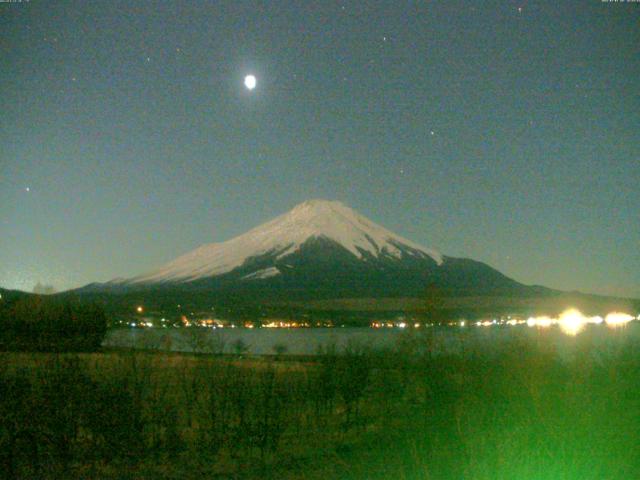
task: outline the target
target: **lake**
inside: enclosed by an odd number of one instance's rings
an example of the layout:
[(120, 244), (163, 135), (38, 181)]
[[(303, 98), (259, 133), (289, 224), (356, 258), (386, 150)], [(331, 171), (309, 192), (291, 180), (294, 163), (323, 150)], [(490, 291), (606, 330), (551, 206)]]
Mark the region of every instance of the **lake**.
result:
[(390, 349), (402, 344), (413, 344), (425, 349), (427, 345), (434, 354), (458, 353), (470, 350), (486, 352), (497, 350), (510, 343), (523, 340), (543, 344), (556, 349), (561, 355), (568, 355), (576, 349), (590, 348), (598, 356), (630, 346), (640, 346), (640, 322), (632, 322), (622, 327), (613, 329), (605, 325), (589, 325), (577, 336), (568, 336), (555, 326), (546, 328), (529, 327), (525, 325), (480, 327), (472, 326), (463, 327), (455, 326), (425, 327), (418, 329), (330, 328), (311, 328), (283, 329), (261, 328), (255, 329), (235, 328), (215, 329), (194, 327), (186, 328), (119, 328), (110, 330), (102, 344), (106, 347), (149, 349), (189, 352), (235, 353), (239, 342), (245, 347), (248, 354), (257, 355), (275, 354), (277, 347), (291, 355), (311, 355), (317, 353), (319, 347), (335, 346), (340, 351), (350, 344), (369, 347), (375, 349)]

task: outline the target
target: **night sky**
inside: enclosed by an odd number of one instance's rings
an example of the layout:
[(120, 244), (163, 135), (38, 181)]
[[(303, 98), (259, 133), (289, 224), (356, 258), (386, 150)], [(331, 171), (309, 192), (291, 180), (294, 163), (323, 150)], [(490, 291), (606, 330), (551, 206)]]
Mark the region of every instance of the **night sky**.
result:
[[(640, 297), (640, 3), (608, 3), (597, 0), (564, 1), (322, 2), (97, 1), (59, 2), (35, 0), (0, 4), (0, 287), (30, 290), (39, 281), (59, 290), (147, 271), (203, 243), (227, 240), (313, 197), (340, 200), (366, 216), (405, 237), (448, 254), (484, 261), (519, 281), (562, 289)], [(257, 77), (257, 87), (250, 92), (242, 82), (248, 73)]]

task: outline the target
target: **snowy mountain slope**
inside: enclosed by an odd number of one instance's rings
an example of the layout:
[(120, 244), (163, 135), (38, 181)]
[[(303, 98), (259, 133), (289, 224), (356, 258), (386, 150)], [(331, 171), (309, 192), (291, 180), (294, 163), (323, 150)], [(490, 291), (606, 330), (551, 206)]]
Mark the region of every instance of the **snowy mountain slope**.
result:
[(267, 267), (269, 268), (262, 269), (249, 274), (242, 277), (243, 280), (249, 280), (254, 279), (254, 280), (267, 278), (281, 274), (277, 267)]
[(559, 292), (541, 287), (523, 285), (484, 263), (470, 259), (445, 256), (401, 237), (372, 222), (339, 202), (314, 200), (300, 204), (287, 213), (227, 242), (204, 245), (172, 261), (154, 272), (127, 280), (117, 279), (104, 283), (94, 283), (57, 295), (79, 297), (83, 301), (98, 302), (113, 312), (129, 314), (143, 303), (149, 311), (154, 310), (182, 315), (185, 309), (210, 312), (214, 308), (242, 318), (270, 315), (299, 315), (303, 310), (325, 318), (327, 304), (341, 307), (353, 301), (367, 299), (366, 304), (354, 302), (354, 318), (361, 318), (360, 305), (374, 305), (380, 299), (395, 299), (396, 311), (403, 311), (403, 300), (413, 299), (433, 314), (452, 319), (467, 315), (490, 315), (520, 311), (528, 315), (540, 300), (544, 306)]
[[(204, 245), (174, 260), (157, 270), (121, 283), (134, 284), (145, 284), (179, 282), (189, 282), (221, 275), (228, 273), (257, 257), (270, 256), (277, 261), (300, 250), (305, 243), (314, 239), (325, 239), (340, 245), (356, 259), (363, 260), (369, 258), (402, 259), (407, 256), (419, 259), (430, 259), (438, 265), (443, 263), (443, 255), (433, 250), (425, 248), (378, 225), (338, 201), (310, 200), (298, 205), (290, 211), (239, 236), (225, 242)], [(280, 271), (271, 265), (264, 272), (256, 271), (247, 273), (243, 279), (261, 279), (278, 275)]]

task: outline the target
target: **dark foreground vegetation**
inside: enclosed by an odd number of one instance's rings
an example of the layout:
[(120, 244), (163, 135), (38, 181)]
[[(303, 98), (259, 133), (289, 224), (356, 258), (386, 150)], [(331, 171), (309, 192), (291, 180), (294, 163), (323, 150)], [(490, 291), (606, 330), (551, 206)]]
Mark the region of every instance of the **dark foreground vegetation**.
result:
[(517, 340), (500, 352), (466, 352), (462, 355), (433, 357), (429, 353), (430, 336), (408, 337), (396, 351), (373, 352), (353, 344), (342, 353), (327, 347), (311, 360), (299, 361), (278, 357), (257, 359), (153, 353), (114, 352), (82, 354), (0, 353), (0, 477), (5, 478), (46, 478), (155, 479), (159, 478), (460, 479), (637, 479), (640, 471), (640, 353), (630, 344), (604, 356), (594, 354), (588, 332), (577, 338), (576, 354), (561, 359), (542, 335), (538, 341)]
[(70, 300), (64, 301), (40, 295), (26, 295), (21, 297), (6, 298), (0, 302), (0, 350), (54, 352), (90, 352), (99, 349), (107, 329), (107, 321), (104, 311), (95, 304), (84, 304)]

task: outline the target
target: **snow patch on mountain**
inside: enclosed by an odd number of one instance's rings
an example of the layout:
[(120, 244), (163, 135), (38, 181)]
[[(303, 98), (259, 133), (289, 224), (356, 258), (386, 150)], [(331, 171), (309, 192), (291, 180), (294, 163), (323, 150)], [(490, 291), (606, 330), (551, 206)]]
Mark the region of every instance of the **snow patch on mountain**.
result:
[[(243, 264), (247, 259), (267, 254), (274, 254), (278, 259), (296, 251), (309, 239), (323, 237), (336, 242), (360, 259), (366, 254), (370, 254), (377, 258), (382, 255), (401, 258), (403, 254), (425, 257), (431, 257), (439, 266), (443, 261), (442, 255), (436, 251), (425, 248), (392, 232), (362, 216), (350, 208), (337, 201), (311, 200), (298, 205), (290, 211), (233, 239), (219, 243), (206, 244), (170, 262), (155, 272), (132, 279), (131, 283), (187, 281), (214, 276), (229, 272)], [(265, 269), (275, 276), (273, 269)]]
[(279, 268), (274, 267), (268, 267), (270, 268), (262, 269), (242, 277), (242, 280), (250, 280), (263, 279), (275, 276), (280, 274)]

